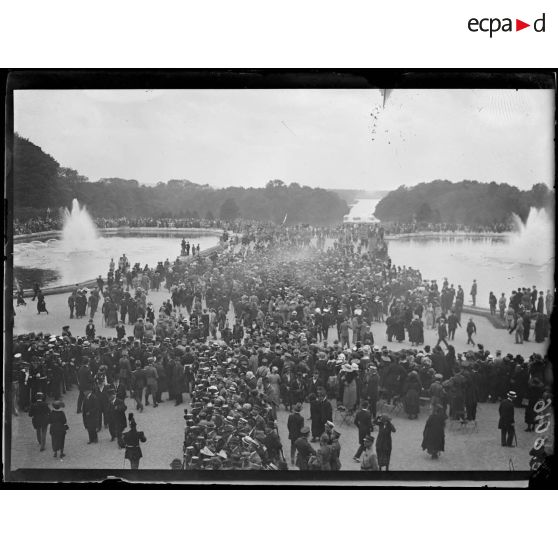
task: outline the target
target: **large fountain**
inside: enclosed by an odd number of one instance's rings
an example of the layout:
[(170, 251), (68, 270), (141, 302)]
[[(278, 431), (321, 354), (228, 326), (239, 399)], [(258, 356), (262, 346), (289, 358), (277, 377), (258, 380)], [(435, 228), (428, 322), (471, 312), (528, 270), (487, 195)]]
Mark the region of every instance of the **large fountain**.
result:
[(506, 247), (506, 256), (522, 263), (541, 266), (549, 264), (554, 257), (554, 225), (548, 212), (544, 209), (531, 208), (527, 219), (525, 223), (515, 214), (512, 215), (515, 226), (515, 231)]
[(473, 280), (476, 279), (478, 287), (477, 306), (488, 307), (489, 292), (493, 291), (498, 298), (503, 291), (508, 297), (513, 289), (536, 286), (539, 291), (554, 290), (554, 226), (552, 216), (543, 209), (532, 208), (524, 224), (519, 217), (514, 216), (515, 230), (509, 233), (497, 235), (430, 235), (426, 237), (402, 237), (388, 241), (388, 251), (394, 265), (406, 265), (420, 270), (425, 279), (437, 279), (440, 285), (445, 276), (450, 283), (461, 284), (466, 294), (465, 304), (471, 304), (469, 293)]
[(200, 244), (201, 251), (218, 245), (220, 232), (182, 229), (123, 230), (118, 228), (98, 230), (87, 210), (74, 198), (71, 208), (63, 210), (63, 231), (60, 237), (55, 233), (45, 233), (28, 242), (16, 239), (14, 243), (14, 276), (17, 284), (29, 290), (36, 281), (44, 288), (73, 286), (78, 283), (94, 280), (100, 274), (106, 277), (111, 257), (116, 261), (124, 253), (132, 264), (137, 263), (152, 266), (167, 259), (173, 262), (180, 252), (180, 239), (184, 237), (191, 243)]
[(96, 227), (91, 217), (84, 206), (80, 207), (78, 200), (73, 198), (71, 210), (64, 208), (63, 213), (64, 225), (62, 233), (62, 246), (65, 252), (69, 253), (74, 252), (89, 251), (96, 250), (98, 246), (98, 235)]

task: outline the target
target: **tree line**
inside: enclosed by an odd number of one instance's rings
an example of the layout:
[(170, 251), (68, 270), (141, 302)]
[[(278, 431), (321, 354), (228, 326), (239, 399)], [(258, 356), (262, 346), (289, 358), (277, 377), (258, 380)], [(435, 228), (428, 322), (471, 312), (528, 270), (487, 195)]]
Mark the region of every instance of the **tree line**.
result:
[(454, 183), (446, 180), (437, 180), (429, 183), (421, 183), (413, 187), (402, 186), (386, 195), (376, 206), (375, 216), (382, 221), (405, 222), (453, 223), (457, 224), (489, 226), (508, 223), (514, 212), (525, 222), (532, 207), (547, 209), (554, 217), (554, 194), (545, 184), (539, 183), (532, 186), (531, 190), (524, 191), (505, 183), (485, 183), (466, 180)]
[(52, 211), (62, 207), (69, 207), (73, 198), (86, 205), (93, 217), (131, 217), (182, 218), (187, 217), (232, 219), (241, 218), (280, 223), (284, 221), (289, 224), (306, 223), (313, 225), (327, 225), (339, 223), (348, 211), (347, 203), (335, 193), (321, 188), (312, 188), (295, 183), (286, 184), (278, 179), (270, 180), (264, 188), (231, 187), (220, 189), (194, 183), (184, 179), (158, 183), (154, 186), (144, 186), (137, 181), (118, 178), (106, 178), (93, 182), (73, 169), (63, 167), (51, 156), (43, 152), (41, 148), (16, 134), (14, 138), (13, 157), (14, 213), (16, 217), (24, 218), (39, 214), (48, 208)]

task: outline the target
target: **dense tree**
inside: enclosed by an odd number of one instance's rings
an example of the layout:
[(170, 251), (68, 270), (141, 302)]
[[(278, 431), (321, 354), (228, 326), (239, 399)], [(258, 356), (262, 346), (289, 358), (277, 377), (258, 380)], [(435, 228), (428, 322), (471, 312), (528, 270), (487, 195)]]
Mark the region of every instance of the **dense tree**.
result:
[(60, 200), (57, 189), (59, 166), (58, 162), (39, 147), (15, 133), (13, 148), (13, 169), (14, 205), (24, 207), (46, 208), (55, 205)]
[(73, 197), (85, 205), (94, 216), (114, 217), (121, 216), (188, 217), (217, 215), (228, 218), (239, 217), (281, 223), (287, 215), (287, 223), (307, 223), (315, 225), (326, 225), (340, 222), (348, 210), (347, 203), (334, 192), (293, 183), (287, 186), (281, 179), (270, 180), (264, 188), (252, 188), (232, 187), (215, 190), (206, 184), (200, 185), (185, 179), (173, 179), (166, 182), (158, 182), (153, 188), (138, 184), (137, 180), (126, 180), (118, 178), (105, 178), (92, 183), (73, 169), (60, 168), (57, 162), (27, 140), (20, 139), (20, 147), (14, 163), (19, 179), (15, 189), (17, 194), (15, 206), (16, 216), (29, 215), (33, 210), (48, 207), (69, 206)]
[(378, 203), (374, 214), (381, 220), (386, 221), (409, 222), (414, 220), (429, 222), (442, 222), (472, 225), (492, 225), (498, 223), (507, 223), (513, 212), (525, 221), (529, 213), (531, 207), (546, 208), (553, 214), (554, 210), (554, 194), (545, 184), (535, 184), (530, 191), (522, 191), (515, 187), (504, 183), (480, 183), (476, 181), (463, 181), (456, 183), (439, 180), (428, 183), (422, 183), (414, 187), (402, 186), (391, 192)]
[(427, 202), (423, 202), (420, 207), (416, 215), (416, 220), (420, 222), (427, 222), (431, 221), (432, 217), (432, 210), (430, 206)]
[(238, 206), (235, 201), (231, 198), (227, 198), (223, 203), (220, 210), (220, 215), (221, 219), (232, 220), (236, 219), (239, 215), (239, 210)]

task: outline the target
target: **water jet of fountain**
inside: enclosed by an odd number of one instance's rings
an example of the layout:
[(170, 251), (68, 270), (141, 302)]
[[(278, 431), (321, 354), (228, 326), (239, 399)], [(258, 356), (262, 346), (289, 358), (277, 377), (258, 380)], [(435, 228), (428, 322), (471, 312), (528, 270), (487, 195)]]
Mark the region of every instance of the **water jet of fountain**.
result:
[(97, 247), (98, 236), (96, 227), (91, 217), (84, 206), (80, 207), (78, 200), (74, 198), (72, 202), (72, 206), (71, 210), (64, 208), (63, 213), (64, 225), (62, 233), (62, 246), (65, 252), (77, 252), (95, 250)]
[(515, 214), (511, 214), (517, 231), (511, 237), (507, 248), (511, 257), (515, 257), (520, 262), (535, 265), (544, 265), (550, 263), (554, 256), (554, 228), (551, 217), (544, 208), (539, 209), (532, 207), (525, 223)]

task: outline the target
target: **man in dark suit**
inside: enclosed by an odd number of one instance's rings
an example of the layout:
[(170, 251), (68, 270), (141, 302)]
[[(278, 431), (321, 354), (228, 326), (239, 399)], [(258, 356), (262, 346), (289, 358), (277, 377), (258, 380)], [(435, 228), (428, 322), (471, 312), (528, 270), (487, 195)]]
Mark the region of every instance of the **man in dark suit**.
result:
[(99, 401), (95, 395), (91, 390), (85, 390), (83, 404), (83, 421), (85, 429), (88, 431), (89, 439), (88, 444), (94, 443), (98, 443), (98, 437), (97, 435), (101, 410)]
[(499, 407), (499, 420), (498, 427), (501, 431), (501, 445), (505, 447), (511, 447), (515, 435), (514, 420), (514, 401), (516, 397), (516, 393), (510, 390), (507, 394), (507, 398), (502, 400)]
[(108, 421), (109, 430), (111, 435), (111, 441), (118, 440), (119, 444), (122, 437), (122, 433), (127, 426), (127, 422), (125, 412), (127, 408), (123, 400), (119, 398), (114, 390), (110, 389), (107, 394), (109, 398)]
[(121, 380), (119, 376), (116, 376), (113, 381), (111, 386), (114, 391), (116, 395), (116, 398), (125, 401), (125, 400), (127, 396), (127, 392), (124, 384)]
[(319, 387), (323, 386), (322, 382), (320, 381), (319, 374), (318, 372), (314, 372), (312, 377), (308, 382), (306, 390), (307, 390), (307, 395), (313, 394), (317, 396)]
[(442, 341), (445, 345), (447, 349), (448, 347), (447, 339), (448, 335), (447, 329), (444, 318), (440, 318), (438, 328), (438, 340), (435, 346), (438, 347)]
[(353, 459), (356, 462), (360, 462), (360, 457), (365, 448), (364, 447), (364, 440), (366, 436), (369, 436), (373, 429), (372, 420), (372, 416), (369, 410), (369, 406), (367, 401), (363, 401), (360, 410), (355, 414), (354, 424), (358, 427), (359, 447)]
[(373, 417), (376, 418), (377, 410), (377, 403), (379, 395), (379, 382), (380, 378), (376, 367), (370, 366), (369, 368), (367, 385), (365, 394), (370, 406), (370, 411)]
[(448, 332), (448, 337), (450, 340), (454, 340), (456, 330), (458, 326), (461, 327), (461, 324), (454, 311), (452, 310), (447, 320)]
[(82, 359), (82, 364), (78, 370), (77, 375), (78, 385), (79, 389), (79, 393), (77, 405), (77, 412), (78, 414), (82, 412), (82, 407), (85, 395), (85, 391), (92, 390), (93, 386), (93, 378), (89, 364), (89, 358), (84, 356)]
[(288, 416), (287, 426), (289, 434), (289, 439), (291, 442), (291, 464), (294, 465), (295, 461), (296, 446), (295, 445), (296, 440), (301, 437), (301, 430), (304, 426), (304, 419), (301, 414), (302, 408), (301, 403), (296, 403), (293, 412)]

